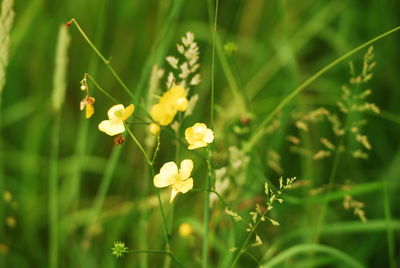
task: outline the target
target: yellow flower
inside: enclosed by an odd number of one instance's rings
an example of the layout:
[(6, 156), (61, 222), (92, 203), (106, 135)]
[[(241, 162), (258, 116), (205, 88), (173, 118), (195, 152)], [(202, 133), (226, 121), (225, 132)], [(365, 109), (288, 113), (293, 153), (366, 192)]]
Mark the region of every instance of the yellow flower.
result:
[(160, 173), (155, 176), (153, 180), (155, 187), (160, 188), (171, 186), (171, 191), (170, 202), (171, 204), (178, 193), (185, 193), (193, 188), (193, 180), (190, 176), (193, 168), (193, 163), (191, 159), (186, 159), (181, 162), (179, 171), (177, 165), (173, 162), (168, 162), (163, 165), (160, 170)]
[(154, 121), (163, 126), (169, 125), (173, 120), (175, 116), (178, 111), (186, 111), (188, 105), (188, 101), (185, 96), (187, 95), (186, 91), (182, 86), (174, 85), (166, 92), (160, 98), (158, 103), (154, 104), (151, 109), (150, 114)]
[(132, 104), (128, 106), (125, 108), (122, 104), (118, 104), (111, 107), (108, 111), (108, 116), (109, 120), (105, 120), (101, 122), (98, 126), (99, 130), (106, 133), (108, 135), (113, 136), (124, 132), (125, 130), (124, 122), (134, 111), (134, 105)]
[(160, 131), (160, 127), (156, 124), (152, 123), (149, 125), (149, 129), (150, 133), (154, 136), (157, 136), (158, 135)]
[(214, 135), (212, 130), (207, 128), (207, 126), (203, 123), (197, 123), (191, 127), (187, 128), (185, 131), (185, 138), (189, 144), (188, 149), (191, 150), (207, 146), (208, 144), (213, 142), (214, 138)]
[(187, 237), (191, 235), (193, 231), (193, 230), (192, 226), (188, 223), (185, 222), (183, 223), (179, 226), (179, 232), (180, 236), (185, 237)]
[(80, 103), (80, 110), (86, 109), (86, 117), (87, 119), (91, 117), (94, 113), (94, 107), (93, 105), (95, 101), (95, 99), (89, 96), (86, 96)]

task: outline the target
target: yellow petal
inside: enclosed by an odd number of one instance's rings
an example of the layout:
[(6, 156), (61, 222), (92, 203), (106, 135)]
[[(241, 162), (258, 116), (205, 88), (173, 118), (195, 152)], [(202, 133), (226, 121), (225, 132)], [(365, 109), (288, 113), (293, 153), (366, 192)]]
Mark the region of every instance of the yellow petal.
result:
[(155, 186), (156, 187), (160, 188), (172, 185), (175, 181), (175, 177), (178, 173), (178, 169), (175, 163), (171, 161), (166, 163), (161, 167), (160, 172), (159, 174), (158, 174), (154, 177), (153, 182)]
[[(110, 120), (121, 119), (122, 116), (125, 108), (124, 107), (122, 104), (117, 104), (119, 105), (115, 105), (110, 108), (107, 113), (108, 117)], [(120, 114), (120, 115), (117, 114), (121, 113)]]
[(178, 192), (173, 188), (171, 190), (170, 203), (172, 203), (176, 196)]
[(98, 125), (99, 130), (107, 134), (108, 135), (113, 136), (124, 132), (125, 131), (125, 127), (122, 120), (104, 120)]
[(180, 167), (179, 173), (180, 173), (182, 181), (183, 180), (185, 180), (189, 178), (193, 169), (193, 161), (189, 159), (186, 159), (181, 162)]
[(206, 147), (207, 145), (207, 143), (203, 141), (195, 141), (194, 143), (190, 144), (189, 143), (188, 149), (191, 150), (197, 149), (199, 148)]
[(154, 121), (158, 123), (162, 126), (166, 126), (170, 124), (173, 120), (177, 112), (176, 110), (172, 109), (173, 107), (166, 105), (158, 104), (154, 104), (151, 109), (150, 114)]
[(94, 113), (94, 108), (93, 104), (89, 103), (87, 103), (86, 106), (86, 119), (90, 118)]
[(187, 110), (188, 106), (188, 100), (185, 98), (182, 98), (178, 99), (176, 104), (177, 106), (177, 110), (183, 112)]
[(130, 105), (126, 107), (123, 113), (122, 120), (126, 120), (134, 111), (135, 108), (133, 104), (130, 104)]
[(188, 179), (183, 181), (180, 186), (179, 191), (179, 192), (184, 193), (185, 193), (192, 189), (193, 187), (193, 179), (191, 178)]

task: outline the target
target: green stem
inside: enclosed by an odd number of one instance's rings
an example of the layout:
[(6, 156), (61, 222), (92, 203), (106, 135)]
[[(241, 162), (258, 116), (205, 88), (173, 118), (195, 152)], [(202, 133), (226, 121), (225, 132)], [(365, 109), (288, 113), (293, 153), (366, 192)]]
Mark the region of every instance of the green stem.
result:
[(273, 267), (277, 266), (282, 263), (294, 256), (298, 255), (300, 253), (319, 252), (327, 254), (340, 260), (342, 265), (346, 267), (365, 267), (351, 256), (346, 254), (345, 253), (334, 248), (323, 245), (309, 244), (301, 244), (292, 247), (271, 258), (268, 262), (264, 263), (263, 267)]
[(262, 218), (264, 217), (267, 212), (266, 210), (261, 217), (258, 220), (251, 230), (248, 234), (244, 242), (237, 252), (238, 252), (234, 258), (230, 266), (231, 267), (235, 267), (236, 264), (240, 257), (244, 251), (244, 250), (248, 243), (251, 237), (255, 231), (257, 227), (260, 223)]
[(148, 156), (146, 152), (140, 143), (134, 135), (126, 124), (127, 123), (124, 123), (125, 127), (127, 130), (129, 134), (134, 141), (142, 152), (145, 157), (145, 158), (147, 162), (150, 166), (153, 166), (153, 163), (152, 162)]
[(49, 243), (49, 267), (55, 268), (58, 267), (59, 236), (59, 213), (58, 209), (59, 203), (58, 195), (59, 197), (58, 184), (58, 162), (59, 142), (60, 124), (61, 120), (61, 116), (58, 112), (55, 117), (52, 132), (51, 150), (50, 154), (49, 179), (49, 224), (50, 222), (49, 235), (50, 240)]
[(204, 217), (203, 224), (203, 234), (202, 257), (202, 266), (203, 268), (207, 268), (208, 266), (208, 239), (209, 227), (210, 211), (209, 196), (210, 190), (209, 192), (212, 174), (211, 157), (211, 151), (207, 151), (207, 159), (208, 175), (206, 180), (204, 198), (203, 219)]
[(278, 104), (278, 106), (260, 123), (258, 128), (254, 132), (248, 142), (244, 144), (243, 150), (248, 153), (265, 134), (264, 128), (269, 124), (276, 114), (277, 114), (289, 103), (302, 91), (308, 86), (312, 83), (318, 78), (337, 65), (347, 59), (354, 54), (368, 46), (385, 37), (399, 30), (400, 30), (400, 25), (364, 43), (331, 62), (300, 85), (290, 94)]
[(383, 198), (384, 211), (386, 226), (387, 245), (388, 249), (389, 264), (390, 268), (394, 268), (397, 267), (395, 243), (395, 239), (392, 221), (393, 221), (391, 213), (389, 190), (389, 188), (388, 181), (384, 178), (382, 178)]
[(212, 55), (211, 76), (211, 91), (210, 112), (210, 123), (211, 129), (214, 129), (214, 107), (215, 77), (215, 58), (217, 30), (218, 12), (219, 0), (216, 0), (214, 18), (213, 40), (212, 43)]
[(166, 243), (167, 248), (169, 251), (170, 247), (168, 234), (167, 221), (163, 207), (163, 206), (160, 194), (160, 190), (158, 188), (157, 190), (157, 196), (160, 209), (161, 215), (162, 215), (163, 223), (163, 227), (164, 235)]
[(154, 165), (156, 157), (157, 157), (157, 154), (160, 148), (160, 134), (157, 134), (156, 140), (157, 139), (156, 147), (153, 154), (152, 161), (151, 160), (152, 164), (153, 165)]
[(222, 197), (218, 192), (212, 189), (195, 188), (194, 187), (191, 191), (195, 192), (198, 191), (206, 191), (210, 192), (215, 193), (220, 201), (224, 206), (229, 208), (230, 206), (228, 204)]
[(93, 77), (87, 73), (84, 73), (85, 77), (88, 77), (98, 89), (112, 101), (116, 103), (121, 103), (121, 102), (117, 100), (113, 97), (105, 90), (101, 87)]
[(136, 105), (138, 102), (136, 98), (126, 85), (121, 79), (119, 75), (115, 72), (114, 68), (110, 65), (110, 60), (107, 60), (91, 41), (83, 30), (75, 19), (76, 18), (72, 18), (69, 22), (69, 24), (75, 23), (74, 24), (85, 40), (93, 50), (100, 58), (106, 66), (107, 66), (114, 77), (118, 82), (124, 90), (133, 100)]

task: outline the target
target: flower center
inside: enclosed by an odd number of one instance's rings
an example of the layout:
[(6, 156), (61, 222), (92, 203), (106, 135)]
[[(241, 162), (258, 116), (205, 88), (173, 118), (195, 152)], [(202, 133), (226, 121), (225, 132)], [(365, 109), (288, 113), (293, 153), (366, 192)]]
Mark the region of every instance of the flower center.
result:
[(121, 109), (117, 110), (114, 112), (114, 115), (118, 118), (122, 117), (123, 113), (123, 110)]

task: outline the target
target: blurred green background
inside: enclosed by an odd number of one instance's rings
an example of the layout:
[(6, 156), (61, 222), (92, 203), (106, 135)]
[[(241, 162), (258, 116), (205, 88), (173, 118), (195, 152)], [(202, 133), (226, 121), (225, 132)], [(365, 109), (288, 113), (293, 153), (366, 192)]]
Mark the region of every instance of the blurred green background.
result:
[[(59, 26), (74, 17), (101, 52), (111, 59), (111, 63), (123, 80), (139, 99), (145, 98), (152, 65), (157, 64), (167, 69), (164, 58), (176, 51), (175, 45), (188, 30), (195, 34), (201, 50), (201, 73), (203, 81), (195, 90), (201, 96), (195, 112), (187, 125), (201, 120), (208, 123), (212, 59), (212, 33), (209, 21), (215, 3), (211, 1), (155, 0), (139, 1), (79, 0), (59, 1), (15, 1), (15, 21), (11, 33), (11, 50), (1, 108), (1, 119), (2, 190), (12, 194), (12, 201), (2, 203), (1, 258), (1, 267), (47, 267), (49, 263), (49, 196), (50, 158), (54, 144), (53, 126), (55, 119), (51, 106), (56, 43)], [(286, 96), (303, 81), (336, 58), (362, 43), (400, 24), (400, 2), (396, 0), (367, 1), (349, 0), (320, 1), (304, 0), (229, 0), (220, 0), (218, 17), (219, 50), (217, 45), (215, 70), (216, 106), (216, 167), (224, 166), (229, 145), (239, 146), (249, 135), (238, 136), (231, 130), (245, 118), (250, 117), (249, 134), (256, 128), (258, 123)], [(79, 109), (79, 102), (83, 98), (79, 82), (86, 71), (114, 96), (128, 104), (130, 99), (73, 25), (69, 29), (72, 38), (69, 50), (66, 99), (61, 112), (58, 165), (59, 229), (58, 266), (66, 267), (161, 267), (164, 257), (158, 255), (140, 256), (133, 254), (117, 260), (110, 250), (115, 240), (122, 240), (132, 249), (143, 248), (139, 238), (143, 234), (148, 237), (148, 248), (158, 249), (163, 247), (162, 229), (152, 184), (145, 170), (145, 163), (136, 146), (130, 141), (117, 148), (111, 138), (97, 131), (97, 124), (104, 119), (111, 102), (95, 90), (90, 91), (96, 99), (95, 115), (88, 121)], [(340, 162), (336, 180), (338, 184), (350, 180), (357, 185), (352, 197), (365, 203), (367, 222), (363, 223), (341, 207), (343, 191), (334, 189), (319, 241), (345, 252), (367, 267), (396, 267), (400, 262), (399, 240), (400, 220), (400, 154), (399, 145), (400, 123), (400, 55), (399, 51), (400, 33), (396, 32), (375, 44), (376, 69), (369, 87), (374, 91), (370, 99), (383, 110), (379, 115), (368, 115), (365, 129), (373, 148), (367, 160), (347, 158)], [(306, 191), (327, 184), (332, 164), (332, 157), (316, 162), (291, 152), (285, 137), (296, 132), (289, 115), (295, 110), (306, 111), (322, 106), (332, 109), (341, 95), (340, 87), (349, 80), (348, 65), (344, 61), (303, 91), (282, 113), (280, 129), (264, 138), (251, 153), (244, 187), (233, 189), (227, 199), (245, 215), (251, 207), (244, 205), (262, 196), (265, 176), (275, 182), (280, 175), (267, 165), (267, 150), (279, 152), (284, 176), (310, 182), (303, 190), (295, 190), (285, 204), (277, 206), (273, 213), (282, 225), (278, 228), (266, 224), (260, 227), (264, 242), (264, 246), (251, 250), (261, 262), (295, 245), (311, 241), (311, 231), (316, 225), (322, 197), (310, 197)], [(172, 228), (172, 247), (178, 258), (190, 267), (200, 267), (201, 246), (202, 194), (192, 193), (177, 201)], [(223, 267), (231, 255), (228, 249), (235, 245), (232, 239), (242, 242), (246, 234), (242, 225), (233, 226), (223, 212), (223, 206), (216, 205), (211, 218), (210, 267)], [(279, 267), (348, 267), (328, 254), (308, 252), (288, 259)], [(174, 158), (173, 140), (167, 136), (162, 144), (157, 167)], [(181, 238), (176, 230), (183, 221), (190, 222), (196, 233), (189, 238)], [(321, 126), (316, 132), (308, 136), (309, 146), (314, 146), (316, 137), (329, 134), (329, 126)], [(258, 267), (252, 259), (244, 255), (237, 267)], [(194, 172), (200, 186), (206, 173), (201, 165)], [(139, 126), (134, 132), (143, 141), (146, 136), (146, 127)], [(360, 66), (364, 50), (350, 58)], [(240, 91), (240, 100), (233, 97), (231, 89)], [(181, 149), (181, 159), (192, 154)], [(228, 42), (236, 51), (223, 48)], [(10, 215), (16, 223), (10, 224)]]

